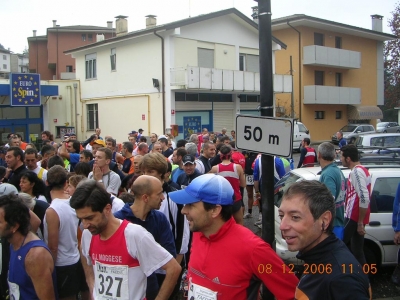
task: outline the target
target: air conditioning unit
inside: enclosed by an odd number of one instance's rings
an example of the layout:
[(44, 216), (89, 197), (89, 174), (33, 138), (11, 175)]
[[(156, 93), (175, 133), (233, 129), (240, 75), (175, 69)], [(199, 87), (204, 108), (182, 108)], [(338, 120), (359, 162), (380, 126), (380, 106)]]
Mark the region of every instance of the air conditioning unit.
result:
[(275, 106), (275, 111), (278, 113), (285, 113), (285, 107), (277, 106), (276, 108)]

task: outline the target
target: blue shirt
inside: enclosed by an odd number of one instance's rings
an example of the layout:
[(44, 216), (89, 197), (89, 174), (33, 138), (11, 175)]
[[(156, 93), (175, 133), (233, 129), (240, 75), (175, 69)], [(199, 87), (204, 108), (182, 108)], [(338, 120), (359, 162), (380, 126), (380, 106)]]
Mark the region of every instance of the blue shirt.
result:
[(347, 145), (347, 140), (343, 138), (342, 137), (339, 141), (339, 145), (338, 143), (339, 148), (341, 148), (346, 145)]
[[(46, 244), (41, 240), (34, 240), (27, 243), (15, 251), (10, 244), (10, 267), (8, 275), (9, 282), (16, 284), (19, 290), (20, 295), (20, 299), (39, 299), (34, 288), (33, 282), (27, 273), (25, 267), (25, 258), (28, 252), (33, 248), (38, 247), (42, 247), (50, 251)], [(57, 287), (56, 272), (54, 267), (52, 274), (54, 293), (57, 298)], [(15, 299), (12, 295), (12, 291), (10, 288), (10, 299)]]
[(172, 171), (171, 178), (172, 182), (177, 183), (178, 177), (185, 172), (184, 171), (184, 170), (178, 167), (179, 168), (177, 168)]

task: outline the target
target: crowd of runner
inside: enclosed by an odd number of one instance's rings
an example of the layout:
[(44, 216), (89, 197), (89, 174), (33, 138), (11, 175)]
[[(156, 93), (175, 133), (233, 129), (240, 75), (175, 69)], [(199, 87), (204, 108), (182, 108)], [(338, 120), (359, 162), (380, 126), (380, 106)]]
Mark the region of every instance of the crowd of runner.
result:
[[(17, 134), (9, 134), (9, 143), (0, 148), (0, 196), (0, 231), (2, 246), (1, 294), (4, 299), (89, 299), (177, 299), (182, 294), (189, 299), (257, 299), (261, 283), (265, 284), (277, 299), (293, 299), (299, 280), (267, 244), (243, 226), (243, 218), (252, 218), (252, 204), (260, 205), (258, 163), (257, 154), (238, 151), (235, 146), (235, 130), (229, 136), (225, 128), (218, 134), (207, 131), (176, 141), (172, 135), (152, 133), (148, 139), (142, 135), (142, 129), (128, 133), (127, 140), (119, 143), (111, 136), (102, 137), (100, 128), (87, 141), (78, 141), (75, 134), (65, 135), (59, 144), (55, 142), (51, 133), (45, 130), (42, 134), (43, 144), (39, 150), (32, 144), (24, 143)], [(275, 157), (275, 174), (278, 179), (291, 168), (292, 161)], [(244, 212), (244, 192), (248, 198), (248, 212)], [(256, 174), (254, 190), (253, 169)], [(255, 225), (261, 225), (260, 216)]]

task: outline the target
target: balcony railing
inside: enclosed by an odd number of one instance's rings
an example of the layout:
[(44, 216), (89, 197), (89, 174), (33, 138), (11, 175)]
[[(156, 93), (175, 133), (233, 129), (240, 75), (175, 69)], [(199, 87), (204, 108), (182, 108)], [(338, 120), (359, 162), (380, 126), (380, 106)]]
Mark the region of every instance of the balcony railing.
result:
[(342, 87), (313, 85), (314, 86), (304, 86), (304, 104), (347, 104), (354, 105), (361, 104), (361, 89), (359, 88)]
[(357, 69), (361, 68), (361, 53), (359, 52), (347, 50), (328, 47), (313, 45), (303, 47), (303, 65), (309, 65), (340, 68), (349, 69)]
[[(207, 68), (188, 66), (189, 67), (173, 68), (170, 71), (171, 86), (176, 89), (208, 90), (232, 92), (255, 92), (259, 93), (260, 89), (260, 73), (234, 70)], [(292, 93), (292, 76), (286, 75), (274, 74), (274, 93)]]

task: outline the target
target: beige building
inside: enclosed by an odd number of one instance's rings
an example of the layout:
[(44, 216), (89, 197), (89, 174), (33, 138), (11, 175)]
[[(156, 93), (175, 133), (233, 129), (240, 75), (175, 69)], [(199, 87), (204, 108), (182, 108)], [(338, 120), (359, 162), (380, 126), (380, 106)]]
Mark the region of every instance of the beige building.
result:
[[(382, 118), (382, 112), (376, 105), (383, 105), (384, 95), (383, 42), (397, 37), (382, 32), (382, 16), (372, 15), (372, 29), (366, 29), (303, 15), (295, 15), (272, 20), (272, 34), (287, 45), (287, 50), (276, 52), (276, 72), (283, 74), (290, 73), (290, 57), (292, 57), (292, 64), (294, 88), (294, 117), (299, 119), (309, 128), (313, 141), (324, 140), (329, 140), (334, 133), (349, 122), (356, 123), (369, 123), (375, 126), (376, 120)], [(284, 107), (282, 116), (291, 116), (291, 94), (281, 94), (276, 96), (276, 105)]]

